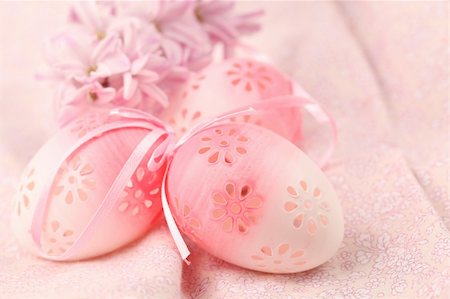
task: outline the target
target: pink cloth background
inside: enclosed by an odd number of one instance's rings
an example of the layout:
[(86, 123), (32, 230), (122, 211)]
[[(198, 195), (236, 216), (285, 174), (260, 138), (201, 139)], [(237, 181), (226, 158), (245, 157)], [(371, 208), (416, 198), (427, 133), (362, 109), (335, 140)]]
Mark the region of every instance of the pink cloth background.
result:
[(33, 72), (42, 62), (40, 48), (42, 39), (63, 24), (68, 3), (0, 3), (0, 297), (7, 298), (255, 298), (372, 298), (386, 297), (417, 298), (449, 298), (450, 292), (449, 108), (449, 73), (448, 2), (430, 2), (282, 2), (240, 3), (241, 7), (264, 7), (267, 13), (264, 19), (264, 31), (247, 41), (270, 55), (283, 70), (291, 75), (332, 112), (336, 119), (340, 134), (338, 150), (326, 172), (338, 192), (344, 208), (346, 225), (344, 242), (335, 257), (320, 267), (305, 273), (286, 275), (269, 275), (241, 269), (223, 262), (193, 247), (192, 266), (188, 267), (180, 261), (164, 220), (146, 237), (125, 249), (98, 259), (74, 263), (57, 263), (41, 260), (22, 251), (16, 244), (9, 228), (10, 204), (21, 168), (52, 132), (51, 96), (48, 89), (34, 81)]

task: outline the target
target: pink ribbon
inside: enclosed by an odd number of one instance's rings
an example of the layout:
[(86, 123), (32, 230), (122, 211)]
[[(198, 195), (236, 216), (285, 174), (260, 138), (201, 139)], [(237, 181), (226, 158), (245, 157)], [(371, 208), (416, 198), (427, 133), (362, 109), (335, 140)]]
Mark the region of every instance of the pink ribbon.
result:
[[(155, 142), (162, 139), (161, 143), (154, 149), (154, 153), (160, 153), (159, 148), (163, 148), (164, 156), (160, 158), (159, 162), (155, 162), (155, 156), (150, 157), (149, 162), (151, 168), (156, 170), (163, 164), (160, 162), (165, 160), (168, 144), (170, 144), (170, 134), (163, 123), (156, 118), (150, 115), (145, 115), (136, 110), (124, 108), (119, 108), (111, 111), (110, 116), (119, 116), (124, 119), (105, 124), (89, 132), (74, 143), (69, 140), (67, 135), (63, 134), (56, 134), (49, 142), (58, 144), (57, 151), (54, 155), (56, 162), (48, 166), (46, 176), (43, 180), (45, 184), (42, 189), (39, 196), (35, 212), (32, 219), (31, 230), (32, 237), (40, 252), (41, 256), (55, 260), (65, 260), (75, 255), (77, 251), (87, 242), (89, 237), (95, 229), (95, 225), (110, 207), (114, 205), (123, 189), (146, 154)], [(72, 245), (61, 256), (49, 256), (42, 250), (41, 235), (51, 191), (53, 186), (54, 179), (63, 163), (79, 148), (86, 143), (106, 132), (121, 128), (142, 128), (147, 129), (151, 132), (145, 136), (132, 153), (117, 177), (113, 183), (111, 188), (94, 214), (82, 232)]]
[[(31, 227), (32, 236), (42, 255), (47, 258), (57, 260), (65, 260), (75, 255), (88, 241), (95, 229), (96, 224), (105, 217), (117, 201), (121, 192), (148, 151), (153, 150), (147, 166), (150, 171), (158, 170), (167, 160), (167, 168), (162, 182), (161, 193), (162, 206), (166, 221), (177, 248), (182, 258), (186, 263), (190, 264), (188, 259), (190, 252), (178, 228), (169, 206), (166, 190), (166, 179), (169, 167), (175, 153), (182, 145), (195, 135), (212, 126), (228, 121), (232, 118), (238, 116), (257, 114), (266, 111), (271, 112), (278, 109), (289, 108), (305, 109), (320, 123), (325, 123), (330, 126), (332, 134), (329, 146), (318, 162), (321, 167), (325, 165), (335, 148), (337, 137), (336, 127), (334, 121), (328, 112), (299, 87), (294, 90), (298, 95), (272, 98), (239, 108), (220, 115), (211, 120), (199, 124), (190, 130), (174, 145), (174, 132), (171, 128), (166, 126), (157, 118), (147, 113), (129, 108), (117, 108), (110, 111), (110, 116), (119, 116), (124, 119), (103, 125), (91, 131), (72, 145), (70, 140), (61, 140), (63, 135), (56, 135), (56, 139), (61, 146), (55, 156), (57, 162), (51, 165), (44, 180), (47, 184), (40, 194)], [(63, 163), (81, 146), (90, 140), (110, 130), (130, 127), (147, 128), (150, 132), (141, 141), (132, 153), (94, 214), (72, 246), (60, 256), (48, 256), (43, 252), (41, 244), (41, 234), (53, 180)], [(159, 141), (158, 145), (154, 146)]]

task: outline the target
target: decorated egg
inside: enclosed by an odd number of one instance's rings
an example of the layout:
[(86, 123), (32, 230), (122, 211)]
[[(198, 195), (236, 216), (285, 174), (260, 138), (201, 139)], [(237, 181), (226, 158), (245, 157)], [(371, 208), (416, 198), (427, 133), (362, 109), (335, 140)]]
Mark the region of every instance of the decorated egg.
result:
[(249, 269), (273, 273), (291, 273), (303, 271), (316, 267), (331, 258), (339, 247), (343, 237), (344, 227), (341, 205), (331, 184), (316, 164), (296, 146), (286, 139), (263, 127), (244, 123), (220, 124), (201, 130), (179, 147), (168, 169), (166, 185), (166, 193), (171, 212), (180, 230), (200, 247), (211, 254), (230, 263)]
[[(199, 73), (193, 74), (188, 82), (172, 100), (169, 107), (163, 111), (160, 117), (174, 128), (178, 138), (199, 122), (207, 120), (225, 112), (271, 98), (286, 95), (291, 95), (293, 91), (292, 81), (273, 66), (259, 61), (245, 58), (236, 58), (223, 61), (209, 66)], [(276, 121), (272, 115), (268, 117), (247, 115), (230, 119), (234, 122), (240, 122), (251, 123), (268, 127), (295, 142), (300, 139), (301, 131), (301, 112), (297, 109), (291, 109), (287, 111), (278, 111), (276, 115)]]
[(153, 153), (162, 145), (164, 135), (159, 127), (141, 119), (132, 119), (115, 114), (94, 112), (86, 115), (62, 129), (47, 143), (41, 148), (28, 165), (21, 180), (19, 191), (15, 200), (12, 220), (14, 232), (19, 242), (31, 251), (46, 258), (56, 260), (75, 260), (93, 257), (110, 252), (131, 242), (146, 233), (161, 214), (160, 185), (165, 161), (159, 160), (159, 167), (149, 171), (148, 165), (155, 165), (151, 160), (159, 157)]

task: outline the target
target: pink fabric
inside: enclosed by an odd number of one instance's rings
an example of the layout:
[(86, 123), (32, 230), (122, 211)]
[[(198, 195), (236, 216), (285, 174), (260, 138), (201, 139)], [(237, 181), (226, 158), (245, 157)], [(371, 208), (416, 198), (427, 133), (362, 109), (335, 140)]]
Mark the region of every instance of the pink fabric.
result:
[(51, 93), (33, 80), (33, 72), (41, 60), (41, 53), (37, 50), (42, 38), (63, 23), (67, 3), (0, 3), (0, 10), (0, 156), (0, 293), (7, 298), (21, 297), (158, 298), (373, 298), (381, 297), (434, 298), (450, 296), (450, 233), (449, 167), (448, 60), (448, 4), (444, 2), (367, 2), (361, 3), (297, 2), (241, 3), (241, 7), (262, 5), (267, 11), (263, 31), (248, 42), (270, 55), (280, 67), (299, 81), (311, 95), (328, 108), (336, 119), (340, 135), (337, 152), (326, 172), (337, 191), (343, 205), (346, 223), (344, 242), (337, 255), (321, 267), (304, 273), (287, 275), (271, 275), (244, 270), (221, 261), (192, 246), (191, 266), (184, 265), (177, 253), (165, 223), (161, 222), (148, 236), (125, 249), (98, 259), (77, 263), (57, 263), (41, 260), (24, 252), (16, 245), (8, 226), (12, 194), (22, 167), (51, 133)]

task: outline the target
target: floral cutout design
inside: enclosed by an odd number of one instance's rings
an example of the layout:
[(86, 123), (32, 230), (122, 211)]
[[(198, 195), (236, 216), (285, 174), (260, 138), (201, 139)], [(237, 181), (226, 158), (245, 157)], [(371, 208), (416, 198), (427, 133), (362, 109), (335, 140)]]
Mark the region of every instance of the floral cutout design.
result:
[(295, 215), (293, 219), (293, 227), (296, 229), (301, 229), (305, 224), (308, 235), (314, 236), (317, 232), (319, 225), (325, 228), (329, 225), (328, 213), (330, 210), (329, 204), (323, 199), (321, 190), (317, 187), (310, 189), (306, 181), (301, 180), (298, 188), (291, 186), (287, 186), (287, 191), (292, 200), (286, 201), (283, 207), (286, 212)]
[(269, 246), (262, 246), (259, 251), (258, 255), (252, 255), (251, 259), (255, 261), (255, 266), (263, 270), (267, 268), (271, 270), (283, 272), (286, 271), (295, 270), (302, 266), (306, 264), (306, 261), (302, 258), (304, 258), (305, 253), (304, 249), (292, 250), (290, 244), (286, 243), (282, 243), (275, 249)]
[(33, 190), (35, 190), (36, 184), (34, 180), (34, 176), (35, 170), (33, 167), (32, 169), (28, 169), (24, 172), (19, 189), (18, 197), (16, 201), (16, 206), (15, 211), (19, 217), (24, 209), (28, 209), (30, 205), (30, 199), (32, 195)]
[(157, 185), (156, 179), (157, 177), (156, 173), (146, 170), (145, 165), (140, 165), (137, 169), (121, 194), (121, 201), (119, 202), (118, 209), (119, 212), (128, 214), (132, 216), (136, 216), (143, 213), (147, 210), (150, 210), (155, 199), (156, 201), (160, 195), (160, 189)]
[(189, 91), (194, 91), (199, 89), (201, 85), (202, 81), (207, 77), (205, 75), (200, 73), (201, 74), (195, 74), (193, 75), (191, 80), (181, 95), (181, 99), (186, 99), (189, 93)]
[(214, 206), (210, 214), (211, 218), (222, 223), (222, 229), (226, 232), (230, 233), (235, 229), (241, 233), (246, 233), (251, 225), (258, 223), (259, 218), (257, 212), (263, 205), (263, 199), (258, 195), (254, 194), (253, 189), (249, 184), (246, 184), (239, 186), (233, 182), (228, 182), (225, 186), (223, 191), (216, 192), (212, 194), (212, 199)]
[(92, 175), (94, 171), (93, 167), (88, 163), (84, 162), (78, 154), (71, 159), (64, 162), (59, 171), (59, 177), (58, 184), (53, 192), (53, 196), (62, 196), (67, 204), (72, 204), (73, 202), (84, 201), (88, 200), (92, 192), (96, 187), (96, 182)]
[(174, 126), (175, 133), (177, 138), (179, 138), (183, 135), (198, 122), (202, 115), (203, 114), (199, 111), (190, 112), (187, 108), (183, 108), (180, 113), (179, 117), (175, 118), (173, 117), (169, 119), (169, 123), (173, 128)]
[(89, 132), (99, 127), (104, 124), (107, 120), (109, 118), (105, 115), (100, 113), (90, 113), (82, 117), (77, 119), (74, 123), (73, 127), (71, 128), (71, 132), (75, 134), (80, 138), (83, 137)]
[(194, 240), (200, 240), (201, 236), (200, 235), (203, 227), (200, 221), (194, 214), (194, 213), (188, 205), (181, 203), (179, 197), (175, 197), (174, 200), (175, 207), (177, 215), (181, 218), (181, 223), (178, 224), (181, 226), (182, 231), (190, 233)]
[(232, 85), (237, 87), (242, 86), (246, 92), (252, 92), (256, 90), (261, 92), (266, 90), (269, 84), (271, 84), (273, 81), (265, 66), (256, 63), (251, 61), (245, 61), (241, 63), (234, 63), (231, 67), (226, 73), (229, 78)]
[(230, 120), (233, 123), (247, 123), (254, 124), (260, 126), (262, 125), (262, 120), (256, 116), (254, 115), (242, 115), (244, 116), (231, 117)]
[(221, 161), (226, 165), (231, 166), (237, 159), (238, 157), (248, 154), (245, 145), (249, 140), (249, 138), (240, 134), (236, 128), (217, 128), (212, 130), (212, 134), (209, 134), (202, 137), (201, 140), (204, 143), (198, 151), (198, 154), (208, 156), (207, 160), (209, 164), (215, 164)]
[(41, 242), (43, 251), (50, 255), (60, 255), (66, 252), (73, 244), (75, 240), (75, 235), (73, 230), (63, 228), (63, 227), (59, 221), (54, 220), (44, 226), (43, 231)]

